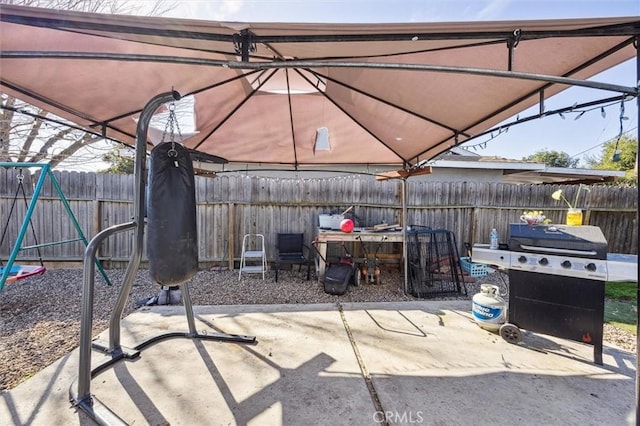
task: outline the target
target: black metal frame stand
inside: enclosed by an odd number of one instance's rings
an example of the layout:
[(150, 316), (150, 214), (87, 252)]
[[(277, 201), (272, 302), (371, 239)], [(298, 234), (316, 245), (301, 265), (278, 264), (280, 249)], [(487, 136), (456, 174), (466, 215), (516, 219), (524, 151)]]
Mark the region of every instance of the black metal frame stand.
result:
[[(137, 358), (142, 350), (163, 340), (179, 337), (186, 338), (250, 344), (256, 344), (256, 338), (251, 336), (217, 333), (199, 334), (196, 330), (192, 304), (187, 283), (181, 285), (182, 293), (189, 332), (170, 332), (152, 338), (132, 348), (125, 348), (120, 343), (120, 323), (126, 302), (129, 296), (142, 256), (144, 238), (145, 196), (145, 170), (147, 135), (148, 127), (154, 112), (164, 103), (180, 99), (180, 93), (173, 91), (160, 94), (151, 99), (143, 109), (137, 126), (136, 137), (136, 155), (134, 171), (135, 192), (133, 221), (109, 227), (98, 234), (87, 245), (83, 259), (83, 285), (79, 355), (79, 372), (78, 379), (72, 383), (69, 392), (71, 402), (82, 410), (100, 425), (126, 424), (122, 419), (90, 393), (90, 383), (92, 379), (121, 360)], [(129, 230), (135, 230), (134, 245), (117, 302), (110, 319), (108, 344), (92, 341), (95, 264), (94, 259), (100, 244), (109, 236)], [(91, 370), (91, 348), (100, 350), (111, 355), (111, 359)]]
[(405, 242), (407, 248), (408, 268), (405, 273), (409, 275), (409, 294), (416, 297), (425, 298), (441, 296), (452, 296), (466, 293), (457, 245), (453, 232), (443, 229), (434, 229), (418, 225), (411, 225), (411, 230), (407, 232), (407, 238)]
[(603, 365), (604, 285), (604, 281), (510, 270), (509, 275), (510, 290), (509, 297), (508, 321), (521, 328), (532, 331), (593, 345), (594, 364)]

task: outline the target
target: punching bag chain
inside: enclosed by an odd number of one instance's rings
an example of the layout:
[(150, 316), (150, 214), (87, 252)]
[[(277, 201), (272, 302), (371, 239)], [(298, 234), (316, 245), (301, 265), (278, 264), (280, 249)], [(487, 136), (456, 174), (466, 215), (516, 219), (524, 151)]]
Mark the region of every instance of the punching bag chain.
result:
[[(171, 145), (171, 149), (167, 150), (167, 155), (172, 158), (176, 158), (178, 156), (178, 152), (175, 148), (175, 136), (174, 125), (178, 133), (181, 141), (182, 137), (180, 129), (178, 120), (176, 116), (175, 109), (175, 102), (171, 102), (168, 107), (169, 113), (167, 123), (165, 124), (165, 128), (161, 142), (165, 142), (165, 137), (168, 128), (169, 132)], [(175, 167), (178, 167), (178, 161), (174, 161)]]

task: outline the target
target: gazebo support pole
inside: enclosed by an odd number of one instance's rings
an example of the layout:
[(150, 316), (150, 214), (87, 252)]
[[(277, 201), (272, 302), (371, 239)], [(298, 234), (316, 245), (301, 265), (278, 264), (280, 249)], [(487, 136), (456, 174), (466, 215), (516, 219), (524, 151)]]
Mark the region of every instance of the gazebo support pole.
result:
[(404, 287), (404, 293), (407, 294), (409, 293), (408, 277), (408, 269), (407, 246), (407, 190), (407, 180), (408, 179), (404, 178), (401, 180), (402, 184), (402, 226), (403, 240), (402, 249), (403, 265)]
[[(640, 426), (640, 362), (638, 362), (638, 354), (640, 354), (640, 311), (637, 310), (636, 356), (636, 422), (636, 426)], [(637, 36), (635, 40), (636, 54), (636, 82), (640, 81), (640, 37)], [(640, 97), (636, 97), (637, 111), (637, 122), (640, 122)], [(640, 128), (636, 128), (636, 133), (638, 148), (640, 148)], [(638, 151), (636, 157), (635, 171), (638, 172)], [(637, 293), (637, 301), (640, 301), (640, 286), (638, 286)], [(638, 211), (636, 211), (636, 224), (638, 220)]]

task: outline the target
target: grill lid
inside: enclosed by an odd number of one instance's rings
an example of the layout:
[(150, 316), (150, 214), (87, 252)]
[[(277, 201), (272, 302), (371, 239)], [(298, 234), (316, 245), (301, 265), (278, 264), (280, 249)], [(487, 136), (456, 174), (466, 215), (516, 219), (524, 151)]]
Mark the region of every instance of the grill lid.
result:
[(532, 226), (522, 223), (510, 224), (509, 250), (520, 252), (545, 253), (583, 258), (602, 259), (607, 259), (607, 242), (600, 228), (595, 226), (542, 225)]

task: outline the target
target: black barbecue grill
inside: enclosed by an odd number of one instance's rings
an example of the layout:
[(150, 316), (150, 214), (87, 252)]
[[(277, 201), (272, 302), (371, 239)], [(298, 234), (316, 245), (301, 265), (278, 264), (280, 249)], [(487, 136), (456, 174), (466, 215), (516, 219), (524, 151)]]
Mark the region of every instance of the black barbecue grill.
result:
[(510, 224), (509, 248), (513, 251), (571, 255), (582, 258), (607, 260), (607, 242), (599, 227), (593, 226), (575, 226), (553, 225), (532, 226), (518, 223), (519, 224)]
[(504, 250), (490, 250), (486, 244), (473, 245), (472, 262), (491, 264), (508, 269), (509, 281), (508, 322), (501, 326), (500, 333), (505, 340), (515, 344), (523, 339), (519, 328), (577, 341), (594, 346), (594, 363), (602, 364), (602, 351), (604, 312), (604, 287), (606, 281), (637, 281), (637, 256), (608, 253), (606, 240), (600, 228), (593, 226), (542, 225), (534, 226), (522, 223), (509, 225), (508, 249)]
[(591, 226), (571, 226), (557, 225), (533, 227), (525, 224), (511, 224), (508, 246), (512, 253), (509, 270), (510, 291), (509, 295), (508, 324), (501, 329), (501, 335), (506, 338), (518, 339), (519, 328), (594, 345), (594, 363), (602, 364), (602, 353), (604, 310), (604, 286), (607, 276), (606, 262), (607, 254), (607, 242), (599, 227)]

